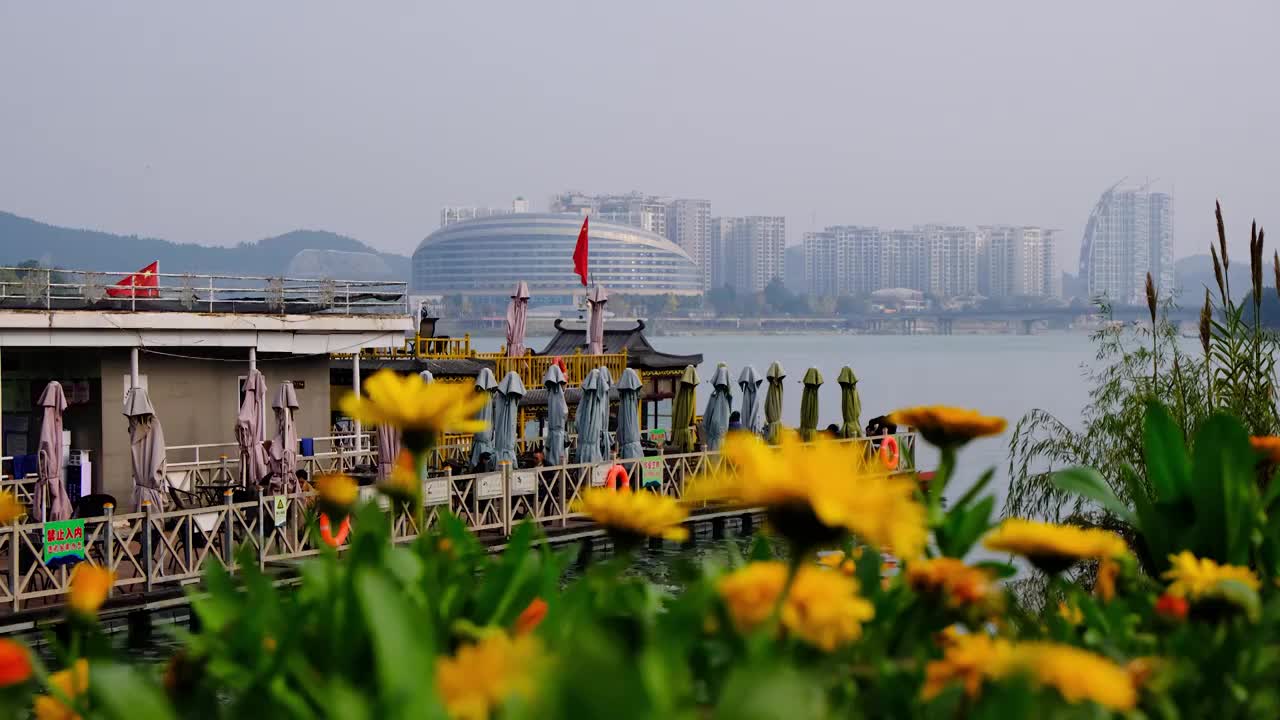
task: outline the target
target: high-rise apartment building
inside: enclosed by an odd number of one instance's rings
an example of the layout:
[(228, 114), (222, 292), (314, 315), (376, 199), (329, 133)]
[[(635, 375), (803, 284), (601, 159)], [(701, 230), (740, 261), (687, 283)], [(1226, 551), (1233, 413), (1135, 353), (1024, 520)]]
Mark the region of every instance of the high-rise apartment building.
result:
[(711, 222), (712, 255), (713, 283), (721, 278), (725, 281), (716, 285), (730, 285), (740, 292), (760, 292), (775, 278), (782, 278), (785, 271), (785, 216), (750, 216), (733, 218), (716, 218)]
[(1174, 290), (1173, 243), (1173, 211), (1171, 195), (1149, 191), (1149, 187), (1125, 188), (1114, 186), (1103, 193), (1088, 220), (1081, 248), (1080, 273), (1087, 281), (1089, 296), (1124, 305), (1140, 305), (1145, 303), (1145, 278), (1149, 272), (1163, 294), (1168, 297)]
[(805, 241), (807, 279), (812, 294), (827, 296), (857, 296), (888, 288), (908, 288), (941, 297), (969, 296), (976, 293), (978, 285), (978, 233), (972, 229), (952, 226), (928, 225), (909, 229), (882, 229), (863, 226), (832, 226), (821, 232), (807, 233)]
[(1033, 226), (992, 225), (979, 228), (985, 271), (982, 276), (985, 284), (979, 286), (979, 293), (991, 297), (1057, 297), (1060, 293), (1060, 277), (1056, 265), (1055, 231)]
[(673, 199), (666, 206), (665, 230), (667, 238), (686, 251), (699, 267), (703, 275), (704, 290), (713, 288), (713, 270), (711, 256), (711, 205), (709, 201), (698, 199)]

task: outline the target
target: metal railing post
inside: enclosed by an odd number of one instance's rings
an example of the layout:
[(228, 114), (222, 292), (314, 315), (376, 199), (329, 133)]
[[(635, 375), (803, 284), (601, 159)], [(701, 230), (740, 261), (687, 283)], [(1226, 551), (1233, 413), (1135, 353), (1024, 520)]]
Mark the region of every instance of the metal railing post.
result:
[(226, 512), (224, 523), (224, 540), (223, 544), (224, 564), (230, 570), (234, 567), (233, 552), (234, 545), (233, 540), (234, 523), (232, 503), (233, 495), (233, 491), (229, 489), (224, 491), (224, 508)]
[[(258, 526), (257, 530), (259, 569), (260, 571), (265, 570), (265, 530), (268, 514), (261, 488), (260, 486), (257, 493), (258, 497)], [(275, 532), (274, 517), (274, 501), (270, 514), (272, 525), (272, 531)]]
[(152, 524), (153, 506), (150, 500), (144, 500), (142, 504), (144, 513), (144, 531), (142, 537), (142, 546), (144, 557), (145, 590), (149, 593), (153, 588), (153, 563), (152, 540)]
[[(114, 570), (114, 548), (115, 542), (113, 517), (114, 513), (114, 504), (109, 502), (104, 504), (103, 509), (106, 520), (105, 529), (105, 568), (109, 570)], [(107, 594), (109, 598), (113, 592), (110, 587)]]
[(557, 481), (559, 488), (559, 500), (560, 522), (562, 528), (567, 526), (568, 513), (566, 483), (567, 475), (568, 472), (562, 464), (556, 471), (558, 479)]
[(13, 612), (19, 611), (20, 607), (19, 591), (20, 585), (19, 573), (20, 569), (19, 557), (21, 549), (18, 521), (16, 518), (10, 526), (12, 544), (10, 556), (11, 561), (10, 574), (11, 595), (13, 604)]
[(209, 278), (209, 289), (208, 287), (209, 295), (208, 301), (209, 307), (209, 312), (213, 313), (214, 309), (214, 297), (215, 293), (214, 286), (214, 280), (212, 275)]
[(509, 536), (511, 531), (511, 465), (510, 461), (504, 460), (499, 463), (502, 483), (503, 495), (503, 525), (504, 535)]

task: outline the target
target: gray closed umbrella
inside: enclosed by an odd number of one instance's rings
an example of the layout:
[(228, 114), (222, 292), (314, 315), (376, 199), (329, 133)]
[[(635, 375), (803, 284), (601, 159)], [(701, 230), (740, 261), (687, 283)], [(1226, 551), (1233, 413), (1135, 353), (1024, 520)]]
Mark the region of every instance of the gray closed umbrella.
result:
[[(64, 452), (63, 441), (63, 414), (67, 406), (63, 387), (56, 381), (51, 381), (46, 385), (37, 402), (43, 412), (38, 450), (39, 465), (33, 511), (35, 519), (46, 521), (68, 520), (72, 514), (72, 508), (63, 479)], [(50, 501), (47, 509), (44, 505), (46, 492)]]
[(602, 286), (595, 286), (588, 294), (587, 300), (590, 307), (590, 316), (587, 336), (588, 354), (598, 355), (603, 353), (604, 325), (604, 308), (608, 298), (608, 294)]
[(418, 374), (425, 383), (430, 383), (434, 381), (433, 374), (428, 370), (423, 370)]
[(806, 373), (802, 381), (804, 385), (801, 398), (801, 418), (799, 430), (801, 440), (805, 442), (812, 441), (816, 435), (819, 418), (819, 388), (824, 382), (820, 372), (815, 368), (810, 368)]
[(480, 370), (474, 385), (476, 392), (487, 394), (491, 400), (482, 407), (478, 418), (486, 423), (486, 429), (473, 435), (470, 463), (473, 468), (481, 466), (481, 455), (488, 453), (491, 457), (494, 452), (494, 436), (493, 432), (494, 406), (493, 398), (497, 387), (497, 383), (493, 371), (486, 367)]
[(783, 427), (781, 421), (783, 402), (783, 384), (786, 374), (781, 364), (775, 361), (769, 367), (766, 374), (768, 385), (764, 406), (765, 420), (764, 434), (767, 441), (776, 445), (780, 440)]
[(576, 463), (598, 463), (603, 459), (600, 453), (599, 437), (600, 431), (598, 406), (600, 395), (595, 391), (600, 384), (598, 368), (588, 372), (581, 385), (581, 393), (575, 416), (575, 429), (577, 436), (577, 448)]
[(565, 387), (567, 382), (563, 369), (553, 362), (544, 375), (543, 383), (548, 393), (547, 402), (547, 427), (545, 443), (545, 460), (548, 465), (555, 466), (566, 464), (565, 446), (566, 442), (566, 427), (568, 416), (568, 407), (565, 397)]
[(524, 340), (526, 329), (528, 306), (530, 296), (527, 282), (520, 281), (513, 292), (506, 313), (506, 328), (507, 350), (508, 356), (515, 357), (523, 356), (525, 352)]
[(726, 364), (718, 364), (712, 379), (712, 389), (703, 416), (703, 438), (709, 451), (718, 451), (728, 430), (732, 399), (730, 375)]
[(510, 370), (498, 386), (493, 404), (494, 410), (493, 431), (497, 462), (507, 461), (514, 466), (516, 462), (516, 444), (518, 417), (518, 405), (526, 390), (517, 372)]
[(595, 391), (599, 396), (596, 407), (596, 411), (598, 415), (598, 425), (600, 429), (598, 440), (600, 446), (601, 460), (607, 460), (612, 458), (612, 445), (609, 433), (609, 423), (610, 409), (609, 392), (612, 387), (613, 382), (611, 374), (607, 368), (601, 366), (598, 370), (598, 383)]
[(294, 493), (301, 491), (296, 477), (298, 450), (299, 444), (294, 415), (299, 406), (295, 389), (292, 382), (286, 381), (280, 385), (273, 399), (272, 406), (276, 421), (276, 433), (270, 453), (273, 474), (278, 477), (278, 482), (274, 483), (272, 489), (276, 492)]
[(860, 421), (861, 404), (857, 386), (858, 379), (850, 367), (846, 366), (840, 370), (837, 380), (841, 387), (841, 407), (842, 417), (841, 438), (857, 438), (862, 436)]
[(161, 424), (155, 416), (155, 412), (146, 390), (137, 386), (129, 392), (124, 413), (129, 420), (129, 430), (131, 446), (131, 466), (134, 485), (132, 497), (135, 510), (142, 511), (144, 501), (150, 501), (153, 508), (161, 511), (164, 506), (164, 495), (168, 486), (166, 474), (167, 464), (165, 443)]
[(642, 383), (638, 374), (633, 368), (627, 368), (623, 373), (617, 385), (619, 396), (619, 406), (616, 431), (620, 457), (624, 459), (635, 459), (642, 458), (644, 454), (642, 445), (639, 418), (639, 406)]
[(748, 365), (741, 371), (738, 382), (741, 392), (741, 423), (744, 430), (753, 433), (760, 433), (762, 428), (759, 388), (764, 381), (753, 366)]
[(263, 444), (265, 437), (265, 429), (262, 422), (267, 392), (266, 382), (262, 373), (254, 369), (249, 373), (244, 386), (244, 397), (240, 407), (235, 427), (235, 437), (240, 450), (242, 476), (246, 485), (255, 485), (262, 481), (270, 472), (269, 458)]

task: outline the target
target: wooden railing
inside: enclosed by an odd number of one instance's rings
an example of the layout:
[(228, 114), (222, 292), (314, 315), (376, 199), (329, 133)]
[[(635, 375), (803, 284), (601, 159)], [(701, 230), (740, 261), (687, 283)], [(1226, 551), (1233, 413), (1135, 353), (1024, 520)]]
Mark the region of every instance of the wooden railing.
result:
[[(110, 507), (103, 516), (85, 519), (86, 560), (116, 572), (112, 594), (144, 597), (146, 593), (196, 582), (205, 563), (213, 562), (233, 572), (238, 568), (237, 549), (247, 547), (247, 556), (261, 569), (272, 563), (299, 560), (322, 552), (311, 529), (313, 495), (263, 496), (237, 504), (228, 490), (221, 505), (165, 512), (148, 504), (142, 512), (116, 512)], [(423, 481), (424, 527), (417, 526), (413, 517), (404, 513), (394, 519), (394, 541), (403, 544), (436, 527), (445, 511), (460, 517), (472, 531), (505, 537), (518, 522), (529, 521), (548, 529), (563, 528), (578, 517), (571, 508), (587, 487), (603, 485), (609, 462), (517, 470), (504, 463), (498, 472), (479, 474), (439, 474)], [(70, 567), (51, 567), (43, 561), (43, 524), (36, 522), (24, 522), (0, 528), (0, 615), (61, 605), (69, 585)], [(684, 499), (689, 479), (714, 468), (731, 472), (718, 453), (657, 455), (661, 462), (660, 493)], [(899, 434), (904, 461), (914, 456), (915, 435)], [(622, 462), (632, 476), (640, 476), (635, 460)], [(377, 498), (376, 489), (364, 486), (362, 496)], [(865, 438), (845, 442), (866, 443)], [(899, 472), (911, 472), (906, 464)]]

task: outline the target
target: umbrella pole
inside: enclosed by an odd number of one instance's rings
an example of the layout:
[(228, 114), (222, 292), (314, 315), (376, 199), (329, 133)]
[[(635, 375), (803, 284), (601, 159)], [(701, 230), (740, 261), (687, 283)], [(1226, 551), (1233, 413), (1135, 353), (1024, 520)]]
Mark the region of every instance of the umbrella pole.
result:
[[(360, 350), (358, 347), (353, 355), (353, 392), (356, 398), (361, 397), (361, 379), (360, 356)], [(355, 438), (354, 439), (354, 447), (357, 454), (361, 451), (362, 437), (362, 424), (360, 420), (356, 419), (354, 425)]]

